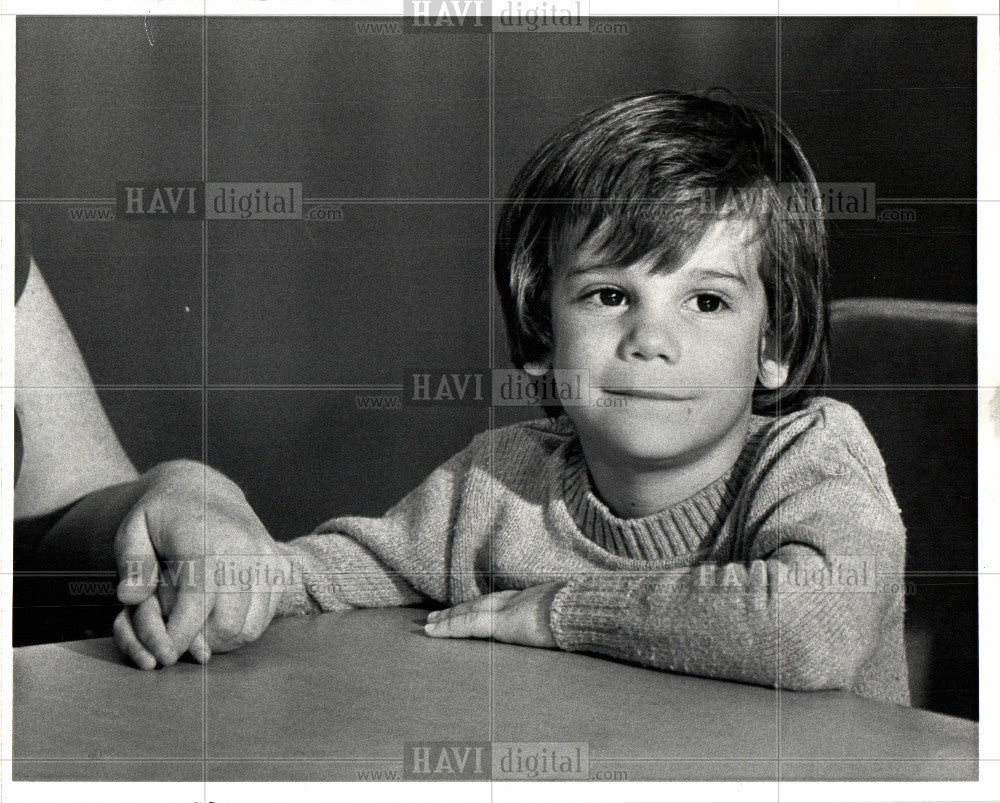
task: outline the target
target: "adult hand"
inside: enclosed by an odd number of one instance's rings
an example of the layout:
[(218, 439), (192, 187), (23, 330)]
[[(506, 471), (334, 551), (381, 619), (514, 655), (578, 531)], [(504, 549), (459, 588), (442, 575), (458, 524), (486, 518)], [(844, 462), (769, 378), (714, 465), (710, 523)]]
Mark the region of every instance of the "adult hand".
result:
[(291, 580), (292, 565), (280, 552), (240, 490), (222, 474), (193, 461), (174, 461), (159, 465), (142, 477), (146, 489), (121, 523), (115, 541), (115, 556), (119, 572), (118, 600), (128, 606), (116, 619), (113, 630), (117, 644), (141, 668), (154, 668), (157, 662), (169, 666), (188, 650), (197, 660), (205, 662), (213, 652), (227, 651), (259, 638), (275, 614), (284, 588)]

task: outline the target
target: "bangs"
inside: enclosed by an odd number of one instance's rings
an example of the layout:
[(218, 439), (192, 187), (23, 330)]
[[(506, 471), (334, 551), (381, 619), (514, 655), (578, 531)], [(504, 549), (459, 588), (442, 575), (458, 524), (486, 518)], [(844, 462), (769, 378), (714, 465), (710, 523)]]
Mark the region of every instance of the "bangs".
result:
[(767, 196), (776, 195), (757, 184), (725, 193), (722, 201), (716, 190), (706, 189), (683, 198), (660, 198), (644, 194), (632, 199), (624, 194), (631, 188), (621, 187), (613, 198), (554, 203), (550, 215), (551, 232), (545, 239), (547, 245), (546, 261), (556, 275), (568, 263), (574, 253), (586, 247), (609, 268), (622, 269), (641, 261), (653, 261), (653, 274), (671, 273), (687, 261), (710, 229), (718, 223), (734, 222), (740, 225), (742, 242), (748, 255), (748, 269), (757, 271), (761, 257), (768, 249), (770, 222), (775, 214)]
[(526, 162), (499, 208), (494, 254), (494, 274), (506, 322), (512, 362), (516, 366), (545, 362), (552, 347), (550, 300), (552, 279), (584, 248), (609, 268), (623, 269), (640, 262), (652, 262), (651, 273), (668, 273), (685, 264), (714, 224), (737, 221), (743, 244), (740, 266), (746, 279), (752, 269), (764, 286), (770, 325), (777, 335), (779, 354), (791, 367), (788, 381), (778, 390), (754, 389), (754, 410), (762, 412), (799, 404), (827, 382), (828, 372), (825, 297), (829, 271), (823, 215), (808, 212), (819, 188), (799, 143), (771, 109), (723, 100), (711, 95), (665, 91), (628, 97), (581, 115), (547, 140)]

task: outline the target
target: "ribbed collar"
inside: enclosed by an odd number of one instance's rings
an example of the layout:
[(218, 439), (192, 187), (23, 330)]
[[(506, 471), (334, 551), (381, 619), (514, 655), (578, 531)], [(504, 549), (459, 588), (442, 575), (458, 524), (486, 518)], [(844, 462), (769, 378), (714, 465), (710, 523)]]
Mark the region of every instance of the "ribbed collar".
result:
[(564, 415), (566, 425), (574, 433), (565, 446), (563, 494), (568, 511), (583, 534), (600, 547), (619, 556), (645, 561), (669, 560), (696, 552), (717, 534), (730, 511), (749, 470), (754, 464), (759, 445), (767, 424), (774, 419), (752, 414), (743, 448), (732, 469), (691, 496), (648, 516), (637, 518), (619, 518), (595, 495), (578, 437), (568, 417)]

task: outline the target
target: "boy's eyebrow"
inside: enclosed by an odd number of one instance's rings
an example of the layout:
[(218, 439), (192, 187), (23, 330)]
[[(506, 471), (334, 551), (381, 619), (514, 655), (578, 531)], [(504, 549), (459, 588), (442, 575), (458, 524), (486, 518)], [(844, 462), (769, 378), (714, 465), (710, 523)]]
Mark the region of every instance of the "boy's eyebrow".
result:
[(566, 277), (571, 277), (584, 274), (591, 273), (615, 270), (615, 266), (604, 263), (583, 263), (576, 266), (569, 270)]
[[(692, 278), (714, 278), (733, 281), (748, 289), (749, 283), (742, 273), (706, 268), (692, 270)], [(570, 270), (566, 277), (572, 277), (585, 274), (615, 270), (619, 270), (614, 266), (604, 263), (584, 263)]]
[(700, 277), (715, 278), (734, 281), (746, 288), (750, 287), (745, 277), (740, 273), (710, 269), (699, 269), (693, 272), (693, 276)]

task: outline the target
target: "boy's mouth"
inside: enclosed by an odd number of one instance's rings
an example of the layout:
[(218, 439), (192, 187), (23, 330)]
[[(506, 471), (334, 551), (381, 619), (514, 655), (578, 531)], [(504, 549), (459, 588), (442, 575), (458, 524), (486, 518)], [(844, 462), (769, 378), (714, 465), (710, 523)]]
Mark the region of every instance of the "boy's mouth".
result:
[(691, 399), (692, 397), (688, 395), (680, 395), (676, 393), (646, 388), (631, 388), (616, 387), (612, 388), (602, 388), (603, 392), (610, 395), (621, 396), (640, 399), (646, 399), (662, 401), (686, 401)]

